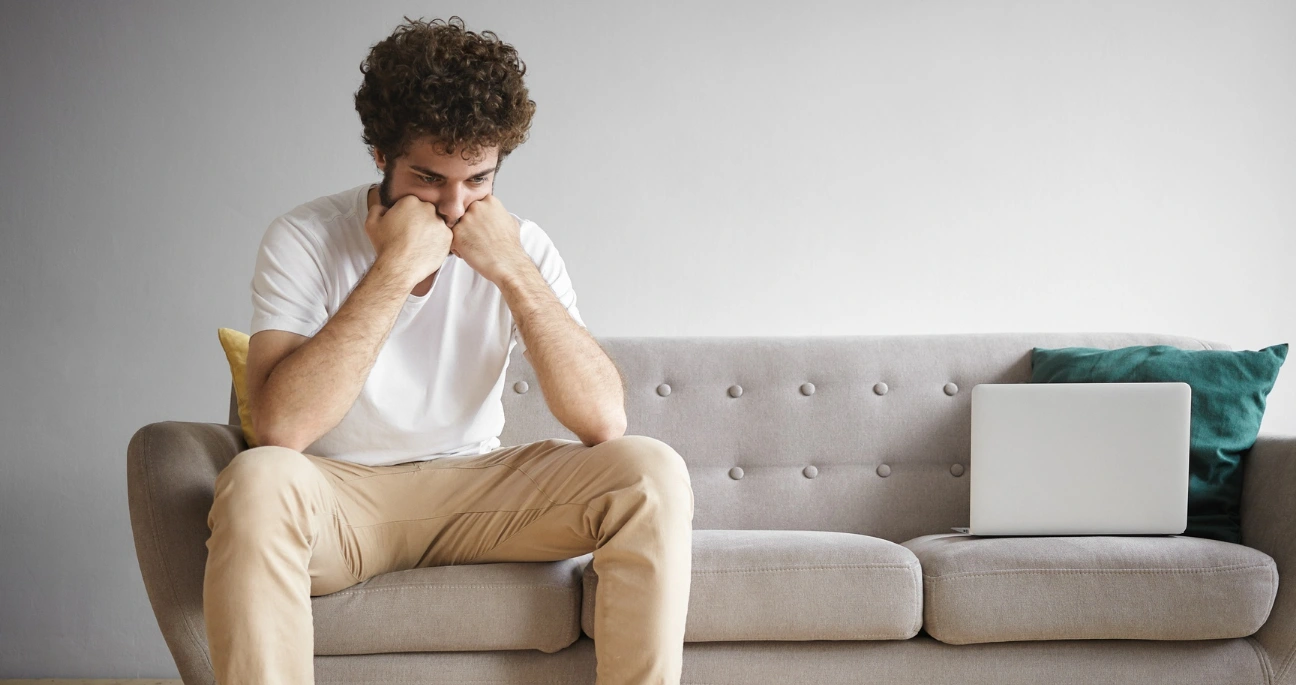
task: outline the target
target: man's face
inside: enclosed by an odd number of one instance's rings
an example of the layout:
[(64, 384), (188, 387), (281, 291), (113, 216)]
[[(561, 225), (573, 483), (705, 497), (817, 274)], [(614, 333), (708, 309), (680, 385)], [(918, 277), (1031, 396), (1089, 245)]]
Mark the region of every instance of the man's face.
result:
[(451, 155), (438, 154), (430, 138), (421, 138), (412, 145), (408, 153), (397, 159), (384, 159), (380, 152), (374, 151), (375, 161), (384, 171), (384, 177), (379, 189), (379, 201), (389, 209), (397, 199), (411, 194), (423, 201), (436, 205), (439, 215), (452, 229), (471, 203), (491, 193), (498, 163), (498, 147), (484, 148), (479, 159), (465, 161), (460, 150)]

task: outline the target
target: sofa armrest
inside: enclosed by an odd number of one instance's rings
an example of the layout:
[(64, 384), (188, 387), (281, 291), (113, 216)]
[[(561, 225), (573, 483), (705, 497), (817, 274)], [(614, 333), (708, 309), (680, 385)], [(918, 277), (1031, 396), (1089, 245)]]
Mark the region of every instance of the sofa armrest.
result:
[(202, 602), (202, 592), (207, 553), (206, 542), (210, 534), (207, 524), (217, 475), (240, 452), (247, 448), (239, 425), (169, 421), (150, 424), (139, 429), (129, 441), (127, 456), (127, 481), (129, 508), (138, 562), (153, 612), (185, 684), (214, 684), (214, 674), (208, 653)]
[(1243, 461), (1243, 487), (1241, 503), (1241, 530), (1242, 542), (1271, 556), (1277, 564), (1279, 584), (1274, 606), (1266, 622), (1254, 636), (1267, 655), (1273, 671), (1273, 684), (1296, 685), (1296, 669), (1293, 664), (1296, 653), (1296, 435), (1260, 434)]

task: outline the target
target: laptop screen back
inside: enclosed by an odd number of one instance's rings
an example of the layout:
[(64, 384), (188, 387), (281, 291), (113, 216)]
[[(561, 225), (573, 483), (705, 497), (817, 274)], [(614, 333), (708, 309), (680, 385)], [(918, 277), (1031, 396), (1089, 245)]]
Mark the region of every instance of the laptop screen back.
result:
[(974, 535), (1180, 534), (1186, 530), (1191, 406), (1191, 387), (1186, 383), (1049, 383), (977, 384), (971, 395), (970, 533)]

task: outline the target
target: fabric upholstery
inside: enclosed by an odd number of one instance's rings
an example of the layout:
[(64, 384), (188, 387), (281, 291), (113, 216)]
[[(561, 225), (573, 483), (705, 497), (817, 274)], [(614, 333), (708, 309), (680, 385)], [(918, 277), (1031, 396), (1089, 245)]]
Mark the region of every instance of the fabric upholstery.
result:
[[(692, 576), (685, 642), (756, 640), (901, 640), (916, 636), (922, 621), (922, 585), (918, 560), (904, 547), (881, 539), (847, 533), (815, 531), (694, 530)], [(594, 608), (599, 579), (592, 563), (585, 568), (582, 621), (585, 634), (594, 636)]]
[(1196, 640), (1242, 637), (1255, 633), (1268, 618), (1279, 581), (1274, 560), (1265, 553), (1238, 544), (1185, 536), (1103, 536), (985, 537), (960, 534), (927, 535), (904, 543), (921, 561), (925, 600), (924, 630), (933, 637), (950, 644), (1032, 640), (1103, 639)]
[(1296, 435), (1270, 435), (1260, 434), (1245, 461), (1241, 516), (1243, 543), (1273, 557), (1278, 567), (1280, 580), (1274, 608), (1269, 619), (1254, 637), (1272, 661), (1273, 685), (1296, 685), (1296, 579), (1296, 514)]
[[(970, 390), (978, 383), (1029, 383), (1032, 348), (1076, 346), (1109, 348), (1167, 343), (1186, 349), (1228, 349), (1227, 345), (1188, 337), (1147, 333), (995, 333), (969, 334), (727, 338), (723, 337), (617, 338), (599, 340), (626, 380), (627, 433), (650, 435), (671, 445), (688, 463), (696, 497), (694, 529), (823, 530), (855, 533), (899, 542), (969, 524)], [(507, 372), (503, 400), (507, 420), (500, 440), (505, 446), (551, 437), (578, 439), (550, 415), (531, 365), (515, 353)]]
[(137, 430), (127, 446), (127, 484), (129, 508), (137, 558), (149, 600), (164, 638), (185, 683), (214, 684), (214, 676), (208, 654), (202, 595), (207, 552), (206, 541), (211, 534), (206, 521), (212, 505), (216, 476), (246, 445), (238, 425), (166, 421), (149, 424)]
[(396, 652), (533, 649), (553, 653), (573, 643), (580, 635), (581, 573), (592, 554), (561, 561), (538, 563), (496, 563), (419, 568), (383, 574), (338, 592), (312, 598), (316, 655), (339, 655)]

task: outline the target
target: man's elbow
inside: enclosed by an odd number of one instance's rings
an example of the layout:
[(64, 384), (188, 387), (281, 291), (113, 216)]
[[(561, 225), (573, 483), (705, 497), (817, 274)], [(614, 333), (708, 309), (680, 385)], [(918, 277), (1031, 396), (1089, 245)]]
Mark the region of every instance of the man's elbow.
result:
[(258, 446), (277, 446), (287, 448), (297, 452), (303, 452), (310, 443), (302, 440), (286, 439), (281, 439), (273, 436), (265, 440), (258, 440)]
[(296, 435), (289, 431), (283, 430), (284, 426), (261, 419), (253, 411), (253, 425), (258, 446), (281, 446), (300, 452), (310, 444), (311, 440), (304, 440), (302, 436)]
[(624, 411), (618, 411), (613, 413), (602, 422), (598, 429), (592, 431), (582, 437), (582, 442), (587, 446), (592, 446), (623, 436), (627, 427), (627, 419)]
[(257, 433), (256, 435), (258, 446), (276, 446), (285, 447), (300, 452), (307, 448), (310, 442), (288, 435), (281, 435), (277, 433), (269, 433), (265, 434)]

